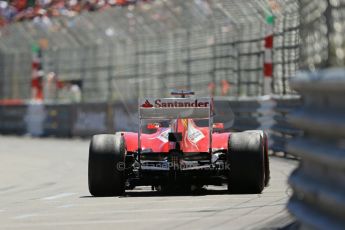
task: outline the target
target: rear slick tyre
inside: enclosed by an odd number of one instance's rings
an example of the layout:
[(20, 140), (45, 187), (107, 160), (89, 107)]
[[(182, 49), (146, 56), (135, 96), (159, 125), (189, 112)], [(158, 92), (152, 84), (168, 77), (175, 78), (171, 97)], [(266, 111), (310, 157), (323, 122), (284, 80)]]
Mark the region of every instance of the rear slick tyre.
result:
[(102, 134), (93, 136), (90, 144), (89, 153), (88, 178), (89, 192), (94, 196), (118, 196), (123, 194), (125, 190), (124, 167), (125, 157), (126, 153), (125, 146), (125, 142), (123, 136), (120, 134), (111, 135), (109, 134)]
[(261, 136), (263, 141), (264, 149), (264, 157), (265, 175), (265, 187), (268, 187), (270, 178), (270, 168), (269, 164), (268, 147), (268, 139), (267, 135), (264, 131), (260, 130), (248, 130), (244, 132), (250, 132), (259, 133)]
[(265, 185), (265, 162), (264, 151), (265, 149), (263, 137), (259, 132), (240, 132), (240, 133), (232, 133), (229, 139), (229, 144), (227, 158), (230, 168), (228, 180), (228, 190), (230, 193), (243, 194), (256, 194), (261, 193)]

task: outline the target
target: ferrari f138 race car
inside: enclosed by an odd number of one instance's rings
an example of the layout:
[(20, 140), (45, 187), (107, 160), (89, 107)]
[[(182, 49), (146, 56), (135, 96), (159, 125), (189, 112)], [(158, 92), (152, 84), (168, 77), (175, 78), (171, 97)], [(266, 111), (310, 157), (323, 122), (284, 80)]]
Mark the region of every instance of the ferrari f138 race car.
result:
[(88, 180), (90, 193), (94, 196), (117, 196), (123, 194), (126, 189), (132, 189), (137, 186), (152, 186), (153, 189), (162, 190), (200, 188), (207, 185), (228, 185), (228, 191), (232, 193), (260, 193), (268, 183), (270, 177), (269, 172), (269, 162), (267, 150), (267, 136), (263, 131), (255, 130), (234, 133), (230, 132), (222, 132), (223, 123), (213, 123), (214, 113), (213, 98), (195, 98), (193, 92), (177, 91), (172, 93), (173, 98), (139, 99), (139, 125), (138, 132), (117, 132), (113, 134), (104, 134), (92, 136), (89, 151)]

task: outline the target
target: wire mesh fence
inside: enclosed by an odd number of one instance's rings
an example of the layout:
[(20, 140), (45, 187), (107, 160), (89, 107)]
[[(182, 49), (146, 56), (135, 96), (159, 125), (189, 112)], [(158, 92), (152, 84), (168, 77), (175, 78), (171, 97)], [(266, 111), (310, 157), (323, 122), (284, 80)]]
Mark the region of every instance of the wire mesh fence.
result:
[(294, 94), (294, 92), (290, 89), (289, 84), (289, 80), (293, 77), (295, 73), (299, 68), (299, 61), (300, 39), (299, 29), (300, 23), (300, 18), (298, 9), (299, 5), (297, 1), (293, 0), (288, 0), (284, 2), (284, 11), (282, 12), (283, 16), (277, 18), (275, 26), (274, 49), (273, 58), (274, 68), (273, 89), (275, 93), (284, 95), (289, 94)]
[(31, 65), (30, 61), (31, 57), (29, 52), (23, 52), (25, 53), (17, 52), (11, 53), (1, 53), (0, 56), (0, 93), (2, 97), (7, 99), (12, 98), (16, 98), (14, 99), (21, 98), (26, 99), (31, 97)]
[[(43, 41), (42, 66), (45, 74), (43, 80), (45, 99), (50, 102), (68, 102), (80, 100), (84, 102), (115, 101), (123, 101), (145, 96), (167, 96), (172, 88), (193, 89), (198, 95), (249, 96), (263, 95), (263, 68), (264, 50), (263, 43), (266, 33), (266, 25), (265, 18), (271, 10), (267, 1), (228, 1), (224, 0), (214, 1), (190, 1), (178, 0), (170, 1), (156, 0), (149, 4), (143, 3), (128, 7), (111, 9), (98, 13), (84, 13), (72, 18), (55, 18), (50, 20), (48, 24), (41, 22), (24, 22), (9, 26), (1, 31), (0, 46), (2, 53), (0, 64), (4, 66), (0, 78), (2, 85), (1, 98), (30, 98), (32, 74), (30, 68), (32, 58), (30, 47), (34, 42)], [(280, 7), (274, 29), (275, 38), (273, 53), (274, 72), (272, 90), (276, 94), (292, 94), (287, 81), (298, 68), (299, 48), (299, 28), (298, 5), (296, 0), (278, 1)], [(58, 80), (65, 83), (63, 87), (49, 86), (49, 73), (53, 73)], [(80, 88), (73, 91), (73, 85), (77, 85)], [(80, 98), (74, 95), (79, 90)]]
[(345, 0), (300, 0), (300, 15), (304, 16), (301, 22), (301, 41), (303, 49), (301, 49), (301, 69), (312, 70), (334, 66), (340, 67), (344, 67), (345, 51), (345, 39), (344, 35), (345, 27)]

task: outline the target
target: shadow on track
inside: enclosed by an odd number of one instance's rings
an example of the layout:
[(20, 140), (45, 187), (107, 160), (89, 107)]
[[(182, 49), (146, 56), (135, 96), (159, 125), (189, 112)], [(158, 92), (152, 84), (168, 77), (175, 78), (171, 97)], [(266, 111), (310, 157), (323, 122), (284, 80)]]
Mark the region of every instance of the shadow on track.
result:
[(229, 195), (228, 191), (226, 189), (224, 190), (209, 190), (204, 188), (193, 191), (180, 191), (176, 190), (168, 191), (155, 191), (141, 190), (143, 191), (137, 190), (132, 190), (126, 191), (126, 192), (123, 197), (155, 197), (174, 196), (197, 196), (216, 195)]
[[(226, 189), (224, 190), (210, 190), (203, 188), (196, 191), (162, 191), (142, 190), (127, 190), (124, 195), (119, 197), (120, 198), (141, 197), (160, 197), (179, 196), (197, 196), (218, 195), (230, 195), (228, 191)], [(89, 195), (91, 196), (81, 196), (80, 198), (84, 199), (87, 198), (96, 198), (96, 197)]]

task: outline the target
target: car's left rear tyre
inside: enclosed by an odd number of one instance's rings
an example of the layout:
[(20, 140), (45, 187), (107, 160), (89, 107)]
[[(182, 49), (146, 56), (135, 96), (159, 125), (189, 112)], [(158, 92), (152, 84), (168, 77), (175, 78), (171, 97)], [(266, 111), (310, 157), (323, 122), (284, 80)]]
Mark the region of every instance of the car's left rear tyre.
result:
[(126, 150), (125, 145), (125, 141), (123, 137), (120, 133), (114, 134), (116, 135), (106, 134), (96, 135), (92, 137), (89, 149), (88, 181), (89, 189), (90, 193), (94, 196), (118, 196), (123, 194), (125, 190), (125, 177), (124, 173), (125, 161)]

